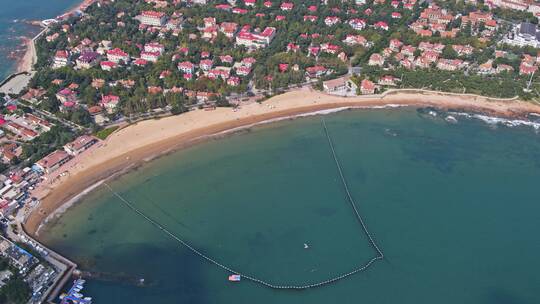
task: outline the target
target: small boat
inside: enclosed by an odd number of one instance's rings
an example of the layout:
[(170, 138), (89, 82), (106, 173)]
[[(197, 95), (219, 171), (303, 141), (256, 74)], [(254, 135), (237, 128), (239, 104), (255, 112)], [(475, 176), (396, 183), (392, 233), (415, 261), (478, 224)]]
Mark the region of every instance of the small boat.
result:
[(304, 249), (308, 249), (309, 247), (310, 246), (306, 243), (304, 243)]
[(230, 275), (228, 278), (229, 281), (233, 282), (237, 282), (241, 280), (241, 276), (237, 274), (233, 274), (235, 275)]

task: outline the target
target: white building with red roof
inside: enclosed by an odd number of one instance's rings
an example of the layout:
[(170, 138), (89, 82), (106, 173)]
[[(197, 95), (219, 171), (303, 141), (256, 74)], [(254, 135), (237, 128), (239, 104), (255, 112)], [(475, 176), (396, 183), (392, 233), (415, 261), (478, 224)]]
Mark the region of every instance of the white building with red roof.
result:
[(328, 53), (331, 54), (337, 54), (340, 50), (341, 48), (337, 45), (336, 45), (329, 43), (323, 43), (325, 44), (321, 44), (320, 48), (322, 52)]
[(114, 111), (117, 107), (120, 101), (120, 97), (115, 95), (109, 94), (111, 95), (106, 95), (102, 96), (101, 100), (99, 104), (101, 106), (106, 109), (107, 109), (108, 112), (110, 112)]
[(451, 71), (455, 71), (462, 68), (465, 64), (463, 60), (457, 59), (445, 59), (443, 58), (438, 60), (436, 67), (441, 70)]
[(530, 75), (534, 73), (538, 70), (538, 66), (531, 65), (523, 62), (520, 65), (519, 75)]
[(66, 152), (62, 150), (56, 150), (42, 159), (35, 163), (36, 167), (43, 172), (47, 174), (52, 173), (64, 164), (70, 160), (70, 155)]
[(180, 62), (177, 67), (178, 67), (179, 70), (186, 74), (193, 74), (195, 66), (194, 64), (188, 61), (182, 61), (184, 62)]
[(115, 49), (107, 50), (107, 58), (108, 60), (116, 63), (120, 63), (122, 61), (125, 63), (129, 62), (130, 57), (128, 56), (130, 55), (119, 48), (113, 48)]
[(342, 42), (349, 45), (359, 45), (366, 46), (368, 45), (368, 41), (367, 40), (364, 36), (360, 35), (347, 35), (345, 39)]
[(383, 21), (380, 21), (374, 24), (374, 28), (379, 29), (386, 31), (390, 30), (389, 29), (389, 27), (387, 23)]
[(248, 67), (252, 67), (256, 62), (256, 59), (252, 57), (246, 57), (241, 60), (241, 64)]
[(238, 30), (238, 24), (233, 22), (222, 22), (219, 27), (219, 31), (223, 33), (226, 37), (231, 38), (233, 38), (236, 33)]
[(363, 79), (361, 82), (360, 90), (362, 94), (367, 95), (376, 93), (375, 92), (376, 87), (375, 84), (373, 82), (367, 79)]
[(140, 57), (142, 59), (151, 62), (157, 62), (161, 54), (160, 52), (152, 52), (142, 51)]
[(256, 30), (252, 32), (249, 26), (244, 26), (240, 31), (236, 37), (236, 44), (239, 45), (245, 46), (249, 48), (263, 48), (269, 45), (272, 40), (276, 34), (276, 29), (273, 27), (269, 27), (265, 28), (262, 32)]
[(118, 66), (115, 62), (109, 61), (103, 61), (99, 63), (102, 70), (106, 71), (110, 71)]
[(389, 48), (394, 51), (398, 52), (403, 44), (400, 40), (396, 39), (391, 39), (389, 44)]
[(382, 56), (378, 53), (373, 53), (370, 57), (368, 63), (368, 65), (373, 66), (383, 66), (385, 61), (383, 56)]
[(280, 9), (284, 11), (290, 11), (294, 8), (294, 4), (290, 2), (284, 2), (280, 5)]
[(167, 17), (164, 12), (152, 11), (143, 11), (139, 17), (140, 22), (145, 25), (152, 26), (156, 26), (160, 27), (166, 24)]
[(318, 66), (307, 67), (306, 70), (306, 76), (309, 78), (315, 78), (320, 77), (327, 73), (329, 71), (324, 66), (316, 65)]
[(199, 68), (205, 71), (206, 71), (210, 70), (213, 66), (213, 61), (210, 59), (204, 59), (199, 62)]
[(74, 156), (78, 155), (99, 141), (95, 137), (88, 135), (82, 135), (77, 138), (73, 141), (65, 145), (64, 146), (64, 150), (69, 154)]
[(55, 68), (59, 68), (67, 66), (69, 63), (69, 52), (65, 50), (57, 50), (53, 59), (53, 63), (52, 67)]
[(227, 85), (232, 86), (238, 86), (240, 83), (240, 78), (235, 76), (234, 76), (227, 78)]
[(348, 22), (351, 27), (356, 30), (363, 30), (366, 26), (367, 24), (365, 20), (363, 19), (358, 18), (354, 18), (350, 20)]
[(327, 26), (332, 26), (340, 22), (342, 20), (339, 17), (335, 16), (329, 16), (325, 18), (324, 21)]
[(236, 74), (240, 76), (246, 76), (250, 74), (251, 72), (251, 68), (247, 66), (241, 66), (236, 69)]
[(152, 42), (144, 45), (144, 49), (142, 49), (146, 52), (158, 52), (161, 54), (165, 51), (165, 47), (161, 44), (156, 42)]

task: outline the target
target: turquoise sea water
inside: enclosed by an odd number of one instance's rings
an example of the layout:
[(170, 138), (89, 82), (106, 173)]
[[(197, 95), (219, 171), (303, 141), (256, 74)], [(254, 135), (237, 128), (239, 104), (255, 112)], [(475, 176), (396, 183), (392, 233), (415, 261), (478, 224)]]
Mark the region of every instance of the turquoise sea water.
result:
[(21, 37), (31, 37), (38, 33), (40, 28), (35, 26), (31, 26), (24, 22), (26, 20), (41, 20), (55, 17), (81, 1), (75, 0), (26, 0), (22, 1), (0, 0), (0, 78), (2, 79), (15, 69), (16, 60), (13, 56), (20, 56), (24, 55)]
[[(120, 201), (103, 187), (89, 195), (43, 232), (45, 242), (78, 262), (83, 269), (127, 275), (133, 278), (145, 278), (146, 288), (115, 281), (90, 281), (84, 293), (102, 303), (456, 303), (540, 303), (540, 243), (538, 235), (540, 228), (540, 152), (539, 135), (529, 128), (491, 127), (481, 121), (462, 119), (456, 124), (418, 114), (415, 109), (349, 111), (325, 116), (353, 195), (371, 231), (385, 253), (386, 259), (376, 263), (367, 271), (327, 287), (302, 291), (275, 291), (246, 281), (229, 283), (225, 272), (206, 262), (163, 234), (122, 205)], [(361, 231), (347, 202), (324, 135), (320, 117), (310, 117), (255, 128), (247, 132), (196, 146), (159, 159), (110, 183), (113, 188), (150, 216), (209, 255), (234, 268), (276, 283), (300, 283), (316, 281), (351, 269), (375, 255)]]

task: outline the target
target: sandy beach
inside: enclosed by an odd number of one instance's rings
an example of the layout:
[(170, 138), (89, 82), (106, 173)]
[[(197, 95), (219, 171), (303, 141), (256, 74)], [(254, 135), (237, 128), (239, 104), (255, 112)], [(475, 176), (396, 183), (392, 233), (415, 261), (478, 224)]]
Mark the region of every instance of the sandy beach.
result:
[(313, 112), (344, 107), (369, 107), (389, 105), (414, 106), (430, 106), (446, 109), (457, 109), (465, 111), (478, 111), (489, 115), (509, 117), (522, 117), (530, 113), (540, 113), (540, 105), (514, 100), (495, 100), (478, 96), (468, 96), (410, 91), (389, 93), (383, 96), (363, 96), (348, 98), (332, 96), (305, 88), (273, 97), (261, 104), (257, 103), (246, 105), (235, 111), (230, 108), (218, 108), (211, 111), (197, 110), (179, 115), (160, 119), (143, 121), (116, 131), (97, 147), (93, 148), (69, 168), (68, 174), (47, 187), (46, 191), (40, 191), (41, 204), (30, 214), (24, 226), (27, 232), (35, 236), (39, 225), (66, 202), (97, 182), (125, 169), (160, 155), (204, 140), (212, 135), (270, 120)]
[(17, 67), (16, 71), (17, 73), (22, 72), (26, 72), (31, 71), (33, 64), (35, 53), (33, 43), (31, 38), (26, 38), (25, 36), (24, 41), (23, 41), (26, 49), (24, 54), (22, 58), (19, 59), (17, 63)]

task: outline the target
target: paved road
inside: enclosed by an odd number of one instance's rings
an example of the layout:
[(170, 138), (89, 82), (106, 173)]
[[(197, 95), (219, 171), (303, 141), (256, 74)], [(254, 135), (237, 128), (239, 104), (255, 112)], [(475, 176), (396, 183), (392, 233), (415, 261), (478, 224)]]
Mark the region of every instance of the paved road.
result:
[(32, 78), (35, 72), (31, 72), (30, 74), (24, 74), (18, 75), (11, 79), (1, 87), (0, 88), (0, 93), (11, 94), (19, 94), (28, 84)]

